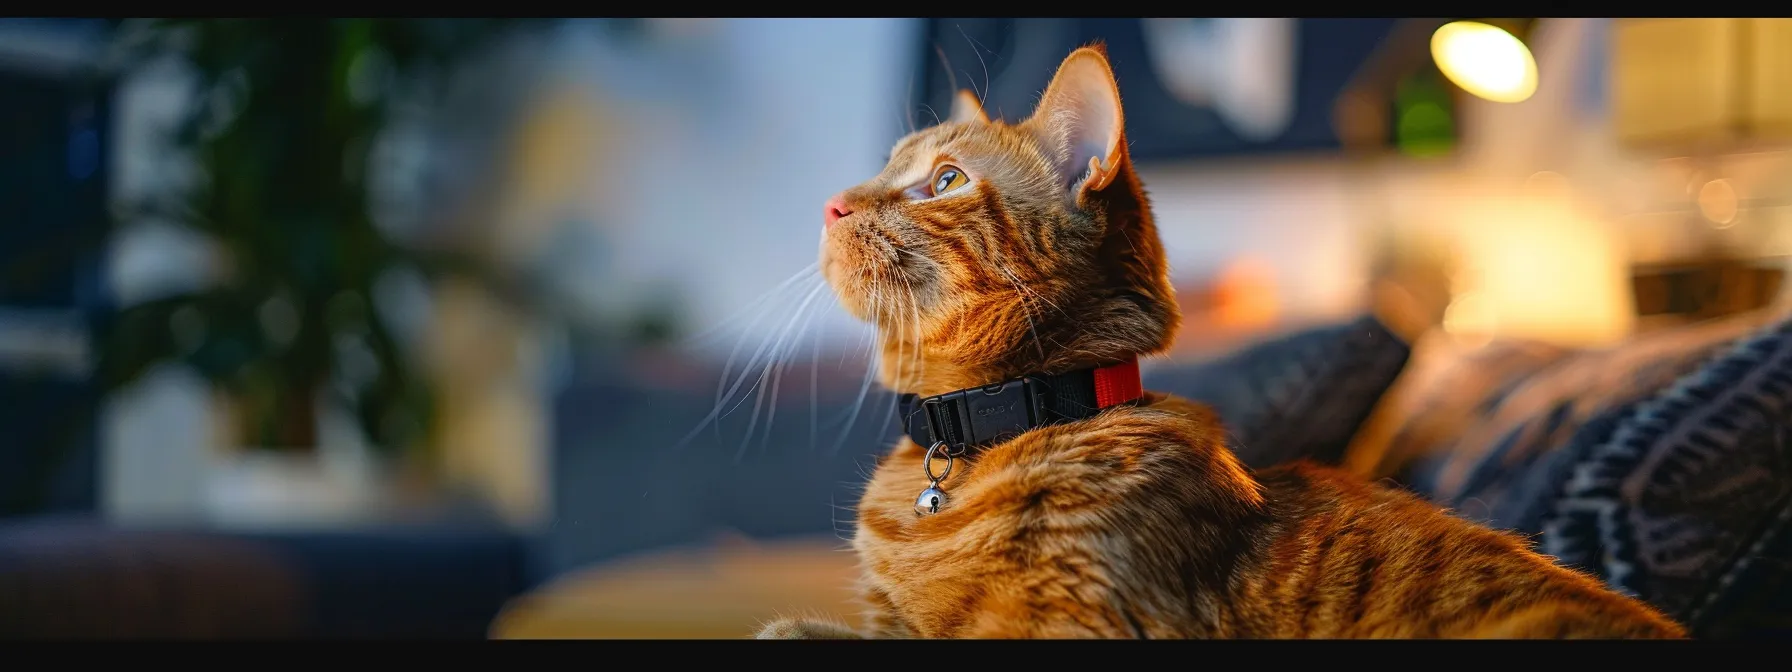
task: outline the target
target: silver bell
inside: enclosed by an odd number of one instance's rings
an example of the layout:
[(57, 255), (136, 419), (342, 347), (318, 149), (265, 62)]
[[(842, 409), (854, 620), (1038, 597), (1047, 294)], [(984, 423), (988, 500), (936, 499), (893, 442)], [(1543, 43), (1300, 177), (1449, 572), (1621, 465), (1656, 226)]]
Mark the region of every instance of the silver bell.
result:
[(915, 510), (918, 515), (929, 515), (937, 513), (946, 504), (946, 493), (936, 487), (928, 487), (919, 496), (915, 504)]

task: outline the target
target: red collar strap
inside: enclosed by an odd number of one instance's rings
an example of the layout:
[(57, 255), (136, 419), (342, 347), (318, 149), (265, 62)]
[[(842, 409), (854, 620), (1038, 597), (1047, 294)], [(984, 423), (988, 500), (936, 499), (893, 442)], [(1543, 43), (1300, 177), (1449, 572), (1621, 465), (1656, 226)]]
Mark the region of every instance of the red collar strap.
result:
[(982, 387), (964, 389), (924, 398), (908, 393), (898, 399), (899, 420), (905, 433), (924, 449), (942, 443), (947, 454), (954, 455), (1002, 442), (1034, 428), (1088, 418), (1110, 407), (1130, 404), (1144, 395), (1136, 356), (1114, 365), (1050, 375), (1026, 376)]

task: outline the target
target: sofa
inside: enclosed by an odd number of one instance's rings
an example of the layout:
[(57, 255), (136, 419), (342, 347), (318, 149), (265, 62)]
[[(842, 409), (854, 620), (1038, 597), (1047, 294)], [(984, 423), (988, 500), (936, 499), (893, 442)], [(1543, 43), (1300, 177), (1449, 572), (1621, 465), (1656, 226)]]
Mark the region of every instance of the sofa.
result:
[[(1414, 491), (1463, 517), (1525, 535), (1542, 552), (1660, 608), (1688, 625), (1695, 638), (1740, 639), (1792, 635), (1792, 454), (1784, 435), (1792, 414), (1792, 320), (1777, 310), (1640, 334), (1612, 347), (1579, 350), (1515, 339), (1468, 345), (1439, 332), (1403, 340), (1374, 315), (1298, 331), (1211, 361), (1157, 364), (1146, 369), (1146, 387), (1206, 401), (1226, 420), (1235, 452), (1254, 469), (1301, 458), (1331, 464)], [(854, 563), (842, 536), (678, 545), (665, 552), (569, 571), (511, 603), (492, 628), (495, 637), (746, 637), (758, 622), (779, 614), (822, 613), (855, 621), (850, 586)]]

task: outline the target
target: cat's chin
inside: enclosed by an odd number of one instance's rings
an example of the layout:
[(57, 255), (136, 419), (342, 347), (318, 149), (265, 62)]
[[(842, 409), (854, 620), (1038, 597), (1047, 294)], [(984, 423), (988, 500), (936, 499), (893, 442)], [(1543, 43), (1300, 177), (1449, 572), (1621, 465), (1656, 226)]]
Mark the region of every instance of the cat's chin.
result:
[(854, 318), (863, 321), (868, 320), (861, 301), (857, 300), (860, 292), (844, 286), (840, 278), (840, 270), (837, 262), (830, 262), (824, 258), (822, 265), (822, 276), (834, 298), (837, 305)]
[(869, 306), (867, 289), (855, 280), (855, 271), (837, 257), (824, 253), (820, 259), (821, 275), (835, 298), (836, 304), (855, 319), (868, 323), (874, 322)]
[(829, 283), (836, 299), (836, 303), (849, 315), (861, 322), (869, 324), (876, 322), (868, 309), (867, 310), (863, 302), (856, 300), (856, 296), (842, 290), (836, 285)]

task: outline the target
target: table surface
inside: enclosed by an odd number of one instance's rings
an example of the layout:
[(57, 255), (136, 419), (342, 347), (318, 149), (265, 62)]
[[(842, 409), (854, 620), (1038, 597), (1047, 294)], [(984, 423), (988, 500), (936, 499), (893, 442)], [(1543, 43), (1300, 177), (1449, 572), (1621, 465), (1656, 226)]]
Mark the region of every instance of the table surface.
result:
[(706, 546), (653, 553), (566, 574), (511, 602), (493, 622), (492, 639), (653, 639), (670, 638), (735, 639), (750, 637), (764, 622), (781, 615), (826, 615), (856, 626), (858, 613), (853, 587), (858, 575), (856, 557), (842, 540), (826, 537), (769, 542), (729, 539)]

